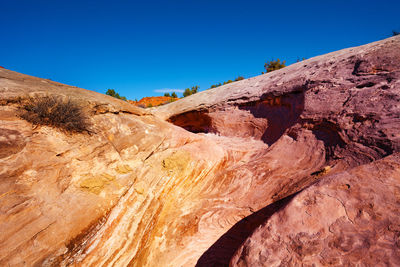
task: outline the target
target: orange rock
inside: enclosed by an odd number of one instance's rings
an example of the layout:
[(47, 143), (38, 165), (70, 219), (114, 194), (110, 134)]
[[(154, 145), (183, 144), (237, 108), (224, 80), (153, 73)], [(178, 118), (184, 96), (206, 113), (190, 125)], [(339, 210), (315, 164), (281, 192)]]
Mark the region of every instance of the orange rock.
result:
[(136, 102), (137, 101), (128, 100), (129, 103), (134, 105), (137, 106), (146, 108), (147, 107), (154, 107), (170, 103), (175, 101), (179, 99), (180, 98), (175, 98), (163, 96), (159, 96), (157, 97), (145, 97)]

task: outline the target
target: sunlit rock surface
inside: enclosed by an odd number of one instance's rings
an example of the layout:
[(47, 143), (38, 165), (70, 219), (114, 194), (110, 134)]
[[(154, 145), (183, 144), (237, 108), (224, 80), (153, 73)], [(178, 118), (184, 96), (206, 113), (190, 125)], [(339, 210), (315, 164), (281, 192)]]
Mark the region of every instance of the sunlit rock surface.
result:
[(400, 154), (396, 153), (381, 160), (327, 177), (295, 196), (289, 203), (270, 218), (267, 223), (258, 228), (243, 244), (231, 261), (231, 266), (298, 266), (302, 265), (311, 266), (400, 266), (400, 215), (399, 210), (400, 186)]
[[(400, 148), (400, 37), (393, 37), (382, 41), (313, 58), (271, 73), (205, 91), (161, 107), (144, 110), (104, 95), (3, 69), (0, 75), (0, 265), (91, 266), (214, 266), (234, 264), (251, 266), (308, 263), (341, 265), (354, 261), (362, 262), (357, 253), (377, 253), (364, 261), (371, 264), (382, 258), (389, 258), (388, 264), (398, 265), (398, 255), (394, 251), (398, 243), (399, 181), (398, 152)], [(90, 116), (92, 134), (69, 134), (47, 126), (34, 126), (19, 118), (18, 103), (31, 96), (56, 96), (76, 101)], [(294, 240), (302, 243), (283, 251)], [(307, 197), (317, 200), (309, 205), (304, 204)], [(362, 238), (364, 245), (357, 245)], [(351, 214), (342, 213), (347, 209)]]

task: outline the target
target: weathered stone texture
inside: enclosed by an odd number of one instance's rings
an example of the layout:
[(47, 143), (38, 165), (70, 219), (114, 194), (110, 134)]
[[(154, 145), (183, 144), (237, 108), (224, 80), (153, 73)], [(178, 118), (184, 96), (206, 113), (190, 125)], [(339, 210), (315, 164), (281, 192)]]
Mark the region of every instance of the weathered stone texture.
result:
[[(104, 95), (7, 70), (0, 68), (0, 266), (21, 266), (26, 265), (125, 266), (225, 266), (229, 264), (242, 266), (315, 264), (328, 265), (375, 264), (379, 262), (399, 265), (399, 221), (400, 79), (400, 36), (362, 46), (339, 51), (297, 63), (280, 70), (199, 93), (161, 107), (144, 110)], [(30, 97), (47, 95), (74, 100), (90, 117), (92, 134), (72, 134), (49, 127), (32, 125), (19, 117), (19, 102), (29, 101)]]

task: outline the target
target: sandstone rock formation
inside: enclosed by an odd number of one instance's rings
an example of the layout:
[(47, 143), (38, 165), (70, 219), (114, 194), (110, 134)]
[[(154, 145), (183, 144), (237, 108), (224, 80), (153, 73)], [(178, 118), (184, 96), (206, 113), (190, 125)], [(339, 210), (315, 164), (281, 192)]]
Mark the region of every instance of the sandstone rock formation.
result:
[[(373, 264), (387, 258), (387, 264), (398, 265), (399, 228), (399, 184), (400, 116), (400, 36), (359, 47), (347, 49), (303, 61), (274, 72), (205, 91), (161, 107), (146, 111), (114, 98), (77, 88), (0, 69), (0, 265), (91, 266), (224, 266), (229, 264), (242, 266), (306, 264), (341, 265), (363, 262)], [(20, 103), (33, 97), (48, 95), (75, 101), (90, 115), (92, 134), (71, 134), (46, 126), (32, 125), (18, 116)], [(370, 253), (369, 258), (359, 258), (364, 253)]]
[(316, 184), (306, 189), (294, 197), (287, 205), (274, 215), (251, 235), (240, 248), (231, 261), (231, 266), (298, 266), (302, 265), (311, 266), (400, 266), (400, 215), (399, 211), (400, 159), (400, 154), (396, 153), (383, 159), (322, 179)]

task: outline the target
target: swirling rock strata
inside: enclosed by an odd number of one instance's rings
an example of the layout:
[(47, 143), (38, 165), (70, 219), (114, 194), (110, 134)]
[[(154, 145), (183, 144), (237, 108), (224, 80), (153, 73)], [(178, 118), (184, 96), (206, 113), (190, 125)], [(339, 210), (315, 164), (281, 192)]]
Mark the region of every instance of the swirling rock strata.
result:
[[(379, 171), (381, 159), (400, 151), (399, 77), (400, 73), (400, 37), (396, 37), (355, 48), (347, 49), (304, 61), (274, 72), (205, 91), (150, 111), (141, 109), (107, 96), (0, 68), (0, 265), (151, 266), (200, 266), (228, 265), (233, 255), (246, 255), (231, 263), (253, 264), (253, 256), (246, 257), (247, 247), (235, 252), (260, 224), (276, 223), (277, 212), (283, 211), (305, 193), (319, 186), (325, 188), (333, 178), (364, 164)], [(46, 95), (74, 100), (90, 116), (91, 134), (69, 134), (47, 126), (35, 126), (19, 118), (19, 103), (32, 97)], [(393, 171), (387, 171), (393, 184), (386, 192), (392, 199), (397, 195), (394, 183), (399, 166), (391, 163)], [(331, 218), (341, 218), (343, 206), (335, 205), (325, 202), (335, 209)], [(256, 239), (257, 249), (268, 254), (263, 242), (268, 233)], [(336, 225), (334, 236), (348, 226), (344, 220)], [(389, 212), (381, 217), (398, 222)], [(388, 248), (398, 242), (388, 236)], [(344, 197), (360, 199), (351, 193), (353, 189)], [(376, 194), (383, 194), (383, 187), (378, 186)], [(312, 229), (311, 220), (302, 227)], [(371, 224), (372, 229), (381, 229), (379, 225)], [(393, 202), (392, 209), (398, 208), (398, 202)], [(394, 156), (383, 161), (393, 162)], [(373, 188), (373, 176), (368, 180)], [(356, 175), (351, 179), (362, 179)]]

